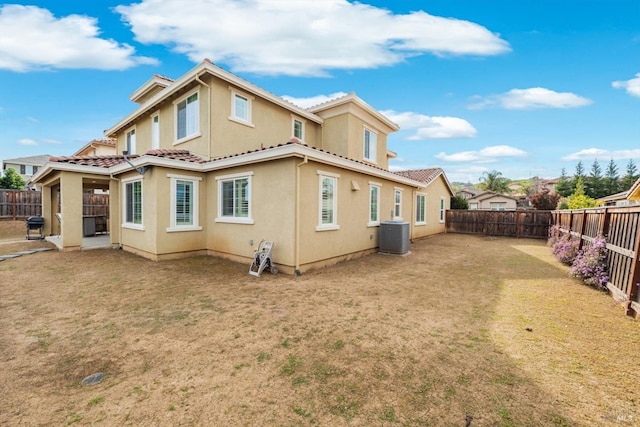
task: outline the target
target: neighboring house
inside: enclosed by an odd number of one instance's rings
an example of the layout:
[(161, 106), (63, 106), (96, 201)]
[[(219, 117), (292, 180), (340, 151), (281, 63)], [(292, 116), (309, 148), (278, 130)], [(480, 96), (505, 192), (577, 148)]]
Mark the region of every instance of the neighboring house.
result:
[(88, 157), (76, 156), (52, 158), (33, 179), (43, 186), (43, 210), (45, 234), (50, 235), (57, 212), (57, 198), (60, 194), (61, 218), (60, 245), (65, 251), (83, 248), (82, 192), (87, 188), (102, 188), (110, 192), (110, 240), (113, 245), (156, 261), (204, 254), (221, 256), (249, 264), (261, 239), (274, 241), (273, 259), (280, 270), (288, 273), (301, 272), (377, 250), (379, 223), (391, 218), (409, 222), (411, 239), (445, 231), (445, 212), (450, 206), (451, 188), (441, 169), (393, 173), (388, 170), (388, 159), (396, 155), (387, 149), (387, 135), (399, 127), (352, 93), (305, 110), (224, 70), (205, 60), (175, 81), (156, 75), (135, 91), (131, 98), (141, 105), (105, 132), (106, 137), (116, 139), (116, 155)]
[(517, 199), (506, 195), (497, 193), (490, 191), (485, 191), (469, 199), (468, 198), (469, 210), (516, 210), (517, 206)]
[(545, 190), (545, 189), (549, 191), (550, 194), (555, 194), (556, 192), (556, 187), (559, 182), (560, 178), (555, 178), (557, 179), (540, 179), (539, 182), (539, 188), (538, 192)]
[(91, 141), (75, 152), (72, 156), (102, 156), (115, 155), (117, 154), (116, 147), (116, 140), (111, 138), (96, 138)]
[(3, 174), (8, 169), (14, 169), (24, 180), (27, 184), (31, 180), (32, 176), (37, 173), (37, 171), (49, 161), (50, 155), (36, 155), (38, 156), (33, 156), (10, 159), (4, 160), (2, 163)]
[(459, 196), (465, 199), (466, 200), (468, 200), (483, 192), (483, 190), (479, 190), (477, 189), (467, 187), (462, 189), (455, 192), (455, 196)]
[(596, 200), (599, 205), (606, 206), (614, 206), (619, 207), (640, 205), (640, 177), (632, 186), (628, 191), (618, 193), (600, 198)]

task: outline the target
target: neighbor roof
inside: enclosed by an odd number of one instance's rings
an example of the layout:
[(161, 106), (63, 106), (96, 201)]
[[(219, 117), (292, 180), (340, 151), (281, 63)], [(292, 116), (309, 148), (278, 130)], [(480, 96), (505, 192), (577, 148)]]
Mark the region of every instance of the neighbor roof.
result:
[(112, 147), (116, 147), (116, 140), (112, 138), (95, 138), (86, 144), (81, 148), (74, 153), (73, 156), (76, 156), (83, 151), (92, 146), (94, 146), (94, 147), (98, 145)]
[(51, 156), (47, 154), (43, 155), (40, 155), (24, 157), (3, 160), (3, 169), (4, 165), (9, 163), (14, 164), (41, 166), (47, 162)]

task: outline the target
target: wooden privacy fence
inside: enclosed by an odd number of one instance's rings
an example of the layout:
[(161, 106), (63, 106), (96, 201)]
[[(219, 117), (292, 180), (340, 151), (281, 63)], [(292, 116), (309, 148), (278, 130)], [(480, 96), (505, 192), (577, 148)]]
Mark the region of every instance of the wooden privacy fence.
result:
[(41, 215), (41, 193), (38, 191), (28, 191), (10, 190), (2, 189), (0, 192), (0, 219), (5, 220), (12, 220), (25, 219), (30, 216), (34, 216)]
[(524, 211), (499, 211), (477, 210), (447, 210), (446, 215), (446, 231), (453, 233), (478, 234), (482, 235), (518, 237), (547, 239), (552, 219), (551, 211), (528, 210)]
[[(30, 191), (8, 190), (2, 189), (0, 192), (0, 220), (20, 220), (25, 219), (30, 216), (42, 215), (42, 200), (40, 191)], [(109, 194), (96, 194), (85, 192), (83, 195), (83, 216), (101, 216), (108, 217), (109, 213)], [(60, 206), (58, 200), (58, 212), (60, 212)]]
[(640, 298), (639, 294), (640, 280), (640, 206), (634, 207), (602, 208), (553, 211), (554, 224), (559, 227), (559, 231), (564, 234), (568, 233), (580, 239), (580, 246), (591, 244), (595, 237), (601, 236), (605, 238), (607, 251), (606, 261), (609, 280), (607, 287), (617, 301), (627, 302), (627, 314), (634, 315), (640, 312)]

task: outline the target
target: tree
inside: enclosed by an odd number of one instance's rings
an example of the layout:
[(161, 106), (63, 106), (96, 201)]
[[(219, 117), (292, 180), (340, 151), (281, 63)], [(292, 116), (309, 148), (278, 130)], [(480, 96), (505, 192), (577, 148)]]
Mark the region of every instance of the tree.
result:
[(605, 195), (611, 195), (620, 192), (620, 184), (617, 165), (614, 162), (612, 158), (607, 167), (605, 174), (604, 183)]
[(508, 185), (508, 181), (506, 178), (502, 177), (502, 173), (495, 170), (491, 170), (493, 171), (483, 173), (483, 177), (480, 178), (480, 184), (478, 184), (478, 188), (485, 190), (492, 191), (498, 193), (506, 194), (510, 192)]
[(556, 186), (556, 191), (560, 196), (564, 197), (568, 197), (574, 192), (575, 188), (572, 184), (571, 180), (567, 177), (566, 172), (564, 168), (562, 168), (562, 172), (558, 182)]
[(620, 190), (625, 191), (629, 190), (631, 187), (637, 180), (640, 175), (638, 175), (637, 168), (632, 158), (630, 159), (627, 165), (626, 171), (626, 175), (622, 178)]
[(561, 197), (559, 194), (552, 194), (548, 189), (544, 189), (538, 193), (537, 193), (530, 198), (531, 203), (536, 210), (555, 210)]
[(582, 180), (583, 186), (586, 178), (586, 177), (583, 164), (580, 160), (576, 165), (574, 174), (572, 182), (573, 193), (576, 189), (578, 180)]
[(5, 169), (4, 176), (0, 180), (0, 188), (5, 189), (24, 190), (26, 183), (22, 177), (12, 168)]
[(468, 201), (463, 197), (459, 195), (457, 195), (451, 198), (451, 200), (450, 209), (455, 210), (467, 210), (468, 208)]
[(585, 195), (584, 190), (584, 185), (582, 179), (578, 177), (576, 184), (576, 190), (574, 194), (569, 197), (567, 204), (568, 209), (580, 209), (592, 207), (596, 207), (596, 201), (592, 198)]
[(602, 174), (602, 170), (596, 158), (592, 165), (591, 170), (589, 175), (584, 182), (585, 184), (585, 194), (593, 199), (597, 199), (607, 195), (604, 186), (604, 182)]

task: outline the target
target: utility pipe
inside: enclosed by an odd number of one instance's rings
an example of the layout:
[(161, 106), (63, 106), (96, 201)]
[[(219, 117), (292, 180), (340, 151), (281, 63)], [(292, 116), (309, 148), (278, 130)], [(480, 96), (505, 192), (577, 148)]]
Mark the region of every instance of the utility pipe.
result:
[(212, 107), (211, 90), (211, 86), (207, 84), (201, 80), (199, 75), (196, 75), (195, 80), (208, 88), (208, 98), (209, 106), (207, 114), (207, 125), (208, 141), (207, 146), (208, 160), (211, 160), (211, 146), (212, 142), (211, 137), (212, 139), (211, 123)]

